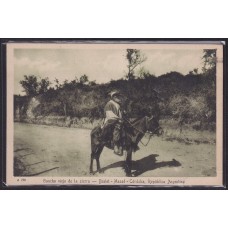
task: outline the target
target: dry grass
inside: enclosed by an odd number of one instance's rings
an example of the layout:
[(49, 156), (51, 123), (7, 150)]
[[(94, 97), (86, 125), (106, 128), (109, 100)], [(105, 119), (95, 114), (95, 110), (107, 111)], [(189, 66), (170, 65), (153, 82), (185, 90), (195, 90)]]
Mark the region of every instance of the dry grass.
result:
[[(214, 131), (204, 130), (197, 130), (193, 129), (193, 124), (184, 125), (181, 129), (179, 125), (178, 126), (178, 121), (172, 120), (161, 120), (160, 125), (164, 132), (162, 136), (164, 140), (171, 141), (175, 140), (181, 143), (190, 144), (195, 143), (197, 144), (202, 143), (215, 144), (216, 140), (215, 141), (215, 136), (216, 136)], [(91, 120), (87, 117), (79, 118), (75, 117), (53, 116), (39, 116), (35, 118), (25, 119), (24, 118), (23, 122), (41, 125), (57, 126), (62, 127), (78, 128), (85, 129), (92, 129), (97, 125), (101, 124), (102, 120), (101, 119), (95, 120)]]
[(91, 121), (90, 119), (86, 117), (80, 118), (74, 117), (54, 116), (38, 116), (35, 118), (30, 118), (24, 119), (20, 122), (31, 123), (31, 124), (46, 125), (52, 126), (67, 127), (78, 128), (91, 129), (93, 128), (102, 122), (102, 120), (95, 120)]
[(209, 144), (215, 144), (216, 140), (216, 133), (212, 131), (206, 130), (196, 130), (192, 128), (192, 125), (186, 125), (182, 127), (182, 129), (179, 127), (177, 121), (172, 120), (166, 121), (161, 121), (161, 124), (160, 124), (164, 131), (163, 138), (167, 140), (168, 141), (173, 141), (175, 140), (179, 142), (187, 144), (191, 144), (195, 143), (198, 144), (202, 143)]

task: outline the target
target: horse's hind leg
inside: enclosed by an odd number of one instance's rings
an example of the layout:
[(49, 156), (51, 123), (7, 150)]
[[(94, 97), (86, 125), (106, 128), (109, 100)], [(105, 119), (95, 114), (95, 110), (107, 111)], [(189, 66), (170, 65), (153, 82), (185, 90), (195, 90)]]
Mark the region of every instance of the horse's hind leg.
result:
[(93, 162), (94, 158), (92, 153), (91, 155), (90, 168), (90, 174), (91, 174), (95, 173), (93, 171)]
[(101, 153), (103, 150), (103, 146), (102, 146), (98, 148), (96, 152), (96, 157), (95, 157), (97, 165), (97, 170), (100, 174), (102, 171), (100, 167), (100, 159), (99, 161)]
[(90, 174), (94, 174), (93, 167), (93, 161), (95, 158), (97, 149), (98, 149), (96, 145), (92, 144), (91, 145), (91, 153), (90, 168)]

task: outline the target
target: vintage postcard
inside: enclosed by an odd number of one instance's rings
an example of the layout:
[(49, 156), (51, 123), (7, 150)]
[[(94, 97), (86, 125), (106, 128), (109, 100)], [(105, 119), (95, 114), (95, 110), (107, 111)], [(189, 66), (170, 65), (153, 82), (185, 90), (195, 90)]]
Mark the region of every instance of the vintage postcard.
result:
[(109, 185), (176, 186), (223, 186), (223, 45), (219, 43), (166, 44), (144, 43), (116, 43), (7, 43), (7, 161), (6, 184), (10, 186), (16, 185)]

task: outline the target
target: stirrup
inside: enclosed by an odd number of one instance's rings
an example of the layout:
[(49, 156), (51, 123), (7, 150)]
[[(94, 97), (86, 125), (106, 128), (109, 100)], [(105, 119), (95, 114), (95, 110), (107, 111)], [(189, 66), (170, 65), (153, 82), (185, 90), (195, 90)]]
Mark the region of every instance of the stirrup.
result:
[(123, 156), (123, 150), (121, 145), (119, 148), (118, 146), (118, 151), (115, 151), (115, 149), (114, 149), (114, 153), (119, 156)]
[(113, 151), (115, 152), (113, 153), (119, 156), (123, 156), (123, 152), (121, 153)]

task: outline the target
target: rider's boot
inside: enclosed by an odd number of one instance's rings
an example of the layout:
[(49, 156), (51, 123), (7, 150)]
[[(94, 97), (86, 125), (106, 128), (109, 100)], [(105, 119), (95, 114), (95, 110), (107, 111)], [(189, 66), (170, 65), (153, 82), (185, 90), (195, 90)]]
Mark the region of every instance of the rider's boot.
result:
[(118, 154), (119, 156), (123, 156), (123, 149), (121, 145), (119, 148)]
[(114, 145), (114, 153), (119, 156), (122, 156), (123, 154), (122, 147), (118, 147), (118, 145)]
[(116, 145), (114, 145), (114, 152), (115, 154), (118, 153), (118, 146)]

